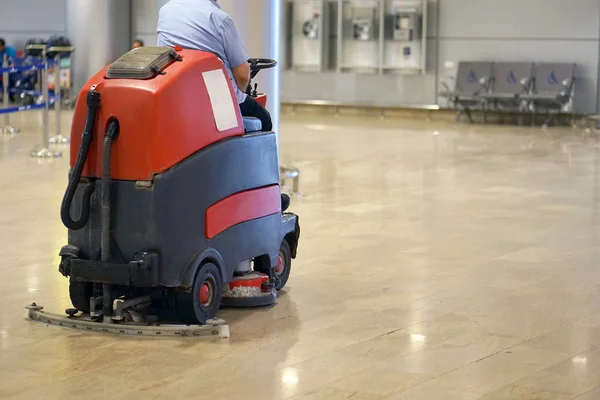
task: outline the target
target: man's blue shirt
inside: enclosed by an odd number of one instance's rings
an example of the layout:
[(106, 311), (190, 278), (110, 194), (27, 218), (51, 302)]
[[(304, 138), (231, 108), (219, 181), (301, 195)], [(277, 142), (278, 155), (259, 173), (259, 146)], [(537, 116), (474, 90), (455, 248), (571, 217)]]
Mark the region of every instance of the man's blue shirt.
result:
[(6, 46), (5, 49), (0, 51), (0, 66), (1, 66), (4, 60), (4, 56), (5, 54), (10, 58), (8, 59), (15, 60), (17, 57), (17, 53), (16, 49), (10, 46)]
[(233, 76), (231, 69), (248, 62), (249, 57), (247, 51), (231, 18), (224, 12), (214, 0), (172, 0), (160, 9), (157, 32), (158, 36), (158, 46), (180, 46), (186, 48), (212, 52), (218, 55), (223, 61), (230, 77), (239, 103), (243, 103), (246, 98), (246, 94), (240, 90)]

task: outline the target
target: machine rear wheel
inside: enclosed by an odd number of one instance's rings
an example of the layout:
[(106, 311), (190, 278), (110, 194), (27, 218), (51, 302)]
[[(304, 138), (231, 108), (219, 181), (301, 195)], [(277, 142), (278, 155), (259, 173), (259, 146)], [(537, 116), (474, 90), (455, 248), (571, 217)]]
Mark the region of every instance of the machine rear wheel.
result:
[(278, 282), (275, 288), (278, 291), (284, 288), (289, 278), (291, 271), (291, 250), (287, 240), (284, 239), (281, 245), (279, 253), (278, 265), (275, 268), (275, 274), (278, 278)]
[(220, 306), (222, 294), (223, 283), (219, 272), (216, 266), (210, 262), (202, 266), (198, 271), (195, 278), (193, 287), (191, 292), (179, 292), (177, 295), (177, 312), (180, 318), (187, 322), (204, 324), (209, 320), (215, 318)]
[(71, 301), (74, 308), (81, 312), (86, 313), (90, 313), (90, 299), (93, 295), (93, 283), (83, 282), (71, 281), (69, 285), (69, 292)]

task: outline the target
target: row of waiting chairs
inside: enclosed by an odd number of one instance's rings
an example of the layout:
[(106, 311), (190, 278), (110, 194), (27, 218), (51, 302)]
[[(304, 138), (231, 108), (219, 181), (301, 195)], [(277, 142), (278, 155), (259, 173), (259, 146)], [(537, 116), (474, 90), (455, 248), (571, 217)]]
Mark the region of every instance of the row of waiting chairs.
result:
[(575, 89), (575, 76), (576, 64), (572, 63), (495, 62), (460, 62), (456, 77), (448, 77), (454, 84), (453, 89), (448, 82), (441, 82), (444, 90), (441, 94), (457, 111), (456, 122), (460, 119), (461, 115), (466, 115), (472, 123), (471, 109), (476, 108), (482, 110), (485, 123), (488, 111), (497, 111), (520, 112), (522, 117), (527, 113), (531, 113), (533, 124), (538, 112), (546, 112), (548, 116), (544, 124), (548, 125), (551, 121), (557, 121), (562, 112), (572, 112)]

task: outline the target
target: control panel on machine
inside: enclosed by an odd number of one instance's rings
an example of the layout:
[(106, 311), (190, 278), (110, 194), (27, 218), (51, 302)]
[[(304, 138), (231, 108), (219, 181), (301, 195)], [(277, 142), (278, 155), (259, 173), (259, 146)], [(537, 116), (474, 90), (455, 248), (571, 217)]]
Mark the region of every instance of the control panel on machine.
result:
[(246, 94), (254, 98), (261, 97), (263, 94), (258, 91), (258, 84), (256, 83), (253, 84), (252, 80), (256, 77), (261, 70), (270, 69), (276, 67), (278, 64), (278, 62), (274, 60), (262, 58), (253, 58), (248, 60), (250, 67), (251, 73), (250, 77), (250, 81), (246, 90)]

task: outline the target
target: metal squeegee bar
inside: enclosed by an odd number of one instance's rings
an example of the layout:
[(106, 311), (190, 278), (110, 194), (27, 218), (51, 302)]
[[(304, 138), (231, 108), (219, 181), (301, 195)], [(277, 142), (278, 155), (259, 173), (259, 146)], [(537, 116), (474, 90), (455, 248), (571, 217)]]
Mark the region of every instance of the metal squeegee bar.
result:
[(49, 313), (42, 310), (43, 307), (33, 304), (26, 307), (27, 311), (27, 316), (30, 320), (40, 322), (48, 325), (78, 330), (124, 335), (154, 337), (184, 337), (217, 336), (220, 338), (230, 338), (229, 327), (223, 320), (215, 320), (210, 324), (202, 326), (198, 325), (140, 325), (110, 324), (100, 323), (89, 321), (76, 317), (67, 317)]

